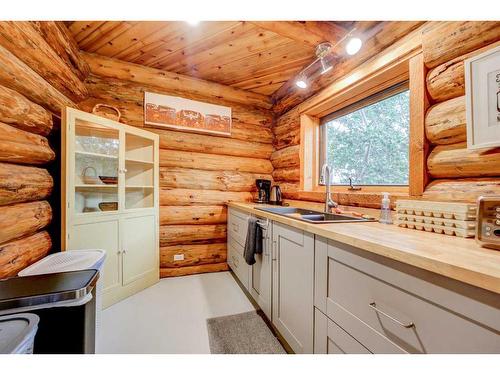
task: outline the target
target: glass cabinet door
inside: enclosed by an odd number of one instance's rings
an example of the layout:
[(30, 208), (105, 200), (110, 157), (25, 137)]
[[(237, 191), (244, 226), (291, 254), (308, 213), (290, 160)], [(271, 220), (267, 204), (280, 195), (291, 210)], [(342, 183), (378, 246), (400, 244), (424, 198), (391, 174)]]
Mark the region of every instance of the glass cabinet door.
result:
[(119, 206), (118, 173), (120, 163), (119, 156), (120, 141), (119, 130), (107, 126), (76, 118), (75, 123), (74, 152), (74, 209), (76, 213), (83, 214), (95, 212), (117, 211)]
[(125, 133), (125, 209), (149, 208), (154, 206), (154, 141), (134, 134)]

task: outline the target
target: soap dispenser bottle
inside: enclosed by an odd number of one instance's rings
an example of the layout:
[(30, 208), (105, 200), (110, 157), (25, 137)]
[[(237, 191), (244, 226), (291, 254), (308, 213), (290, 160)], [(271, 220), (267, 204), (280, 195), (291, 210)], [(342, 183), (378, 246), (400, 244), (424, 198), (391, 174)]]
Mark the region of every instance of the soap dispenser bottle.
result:
[(384, 192), (383, 195), (381, 206), (381, 210), (379, 222), (385, 224), (392, 224), (392, 220), (391, 213), (390, 204), (389, 193)]

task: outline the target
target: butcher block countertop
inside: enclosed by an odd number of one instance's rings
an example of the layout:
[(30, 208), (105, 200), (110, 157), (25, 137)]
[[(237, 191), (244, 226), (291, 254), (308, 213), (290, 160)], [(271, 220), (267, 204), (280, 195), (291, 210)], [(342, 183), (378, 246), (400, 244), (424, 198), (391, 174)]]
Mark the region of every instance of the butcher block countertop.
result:
[(394, 225), (381, 224), (377, 222), (340, 223), (328, 224), (312, 224), (254, 209), (265, 206), (251, 203), (230, 202), (228, 206), (245, 212), (263, 217), (333, 240), (337, 241), (395, 260), (451, 278), (472, 285), (500, 294), (500, 251), (482, 248), (474, 240), (398, 227)]

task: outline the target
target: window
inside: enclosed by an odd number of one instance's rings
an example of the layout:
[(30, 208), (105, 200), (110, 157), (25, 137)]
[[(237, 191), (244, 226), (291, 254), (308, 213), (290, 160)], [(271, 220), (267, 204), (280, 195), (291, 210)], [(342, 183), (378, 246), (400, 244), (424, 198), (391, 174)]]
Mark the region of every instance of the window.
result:
[(409, 96), (408, 83), (404, 82), (344, 108), (321, 119), (319, 172), (325, 161), (332, 169), (330, 185), (349, 185), (350, 178), (353, 185), (408, 185), (409, 165)]

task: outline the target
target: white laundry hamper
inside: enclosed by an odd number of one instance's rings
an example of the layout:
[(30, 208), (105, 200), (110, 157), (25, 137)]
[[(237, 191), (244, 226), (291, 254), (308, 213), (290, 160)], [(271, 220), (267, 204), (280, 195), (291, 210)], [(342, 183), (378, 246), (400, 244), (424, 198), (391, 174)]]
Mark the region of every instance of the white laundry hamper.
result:
[[(104, 279), (103, 276), (103, 267), (106, 255), (105, 250), (95, 249), (85, 249), (83, 250), (74, 250), (61, 252), (52, 254), (42, 259), (19, 272), (18, 277), (64, 272), (76, 271), (88, 269), (95, 269), (99, 271), (99, 277), (96, 287), (96, 302), (95, 326), (96, 350), (99, 340), (102, 303), (102, 292)], [(78, 300), (60, 303), (60, 306), (72, 306), (82, 305), (88, 302), (93, 297), (90, 293)], [(59, 306), (57, 302), (54, 306)]]

